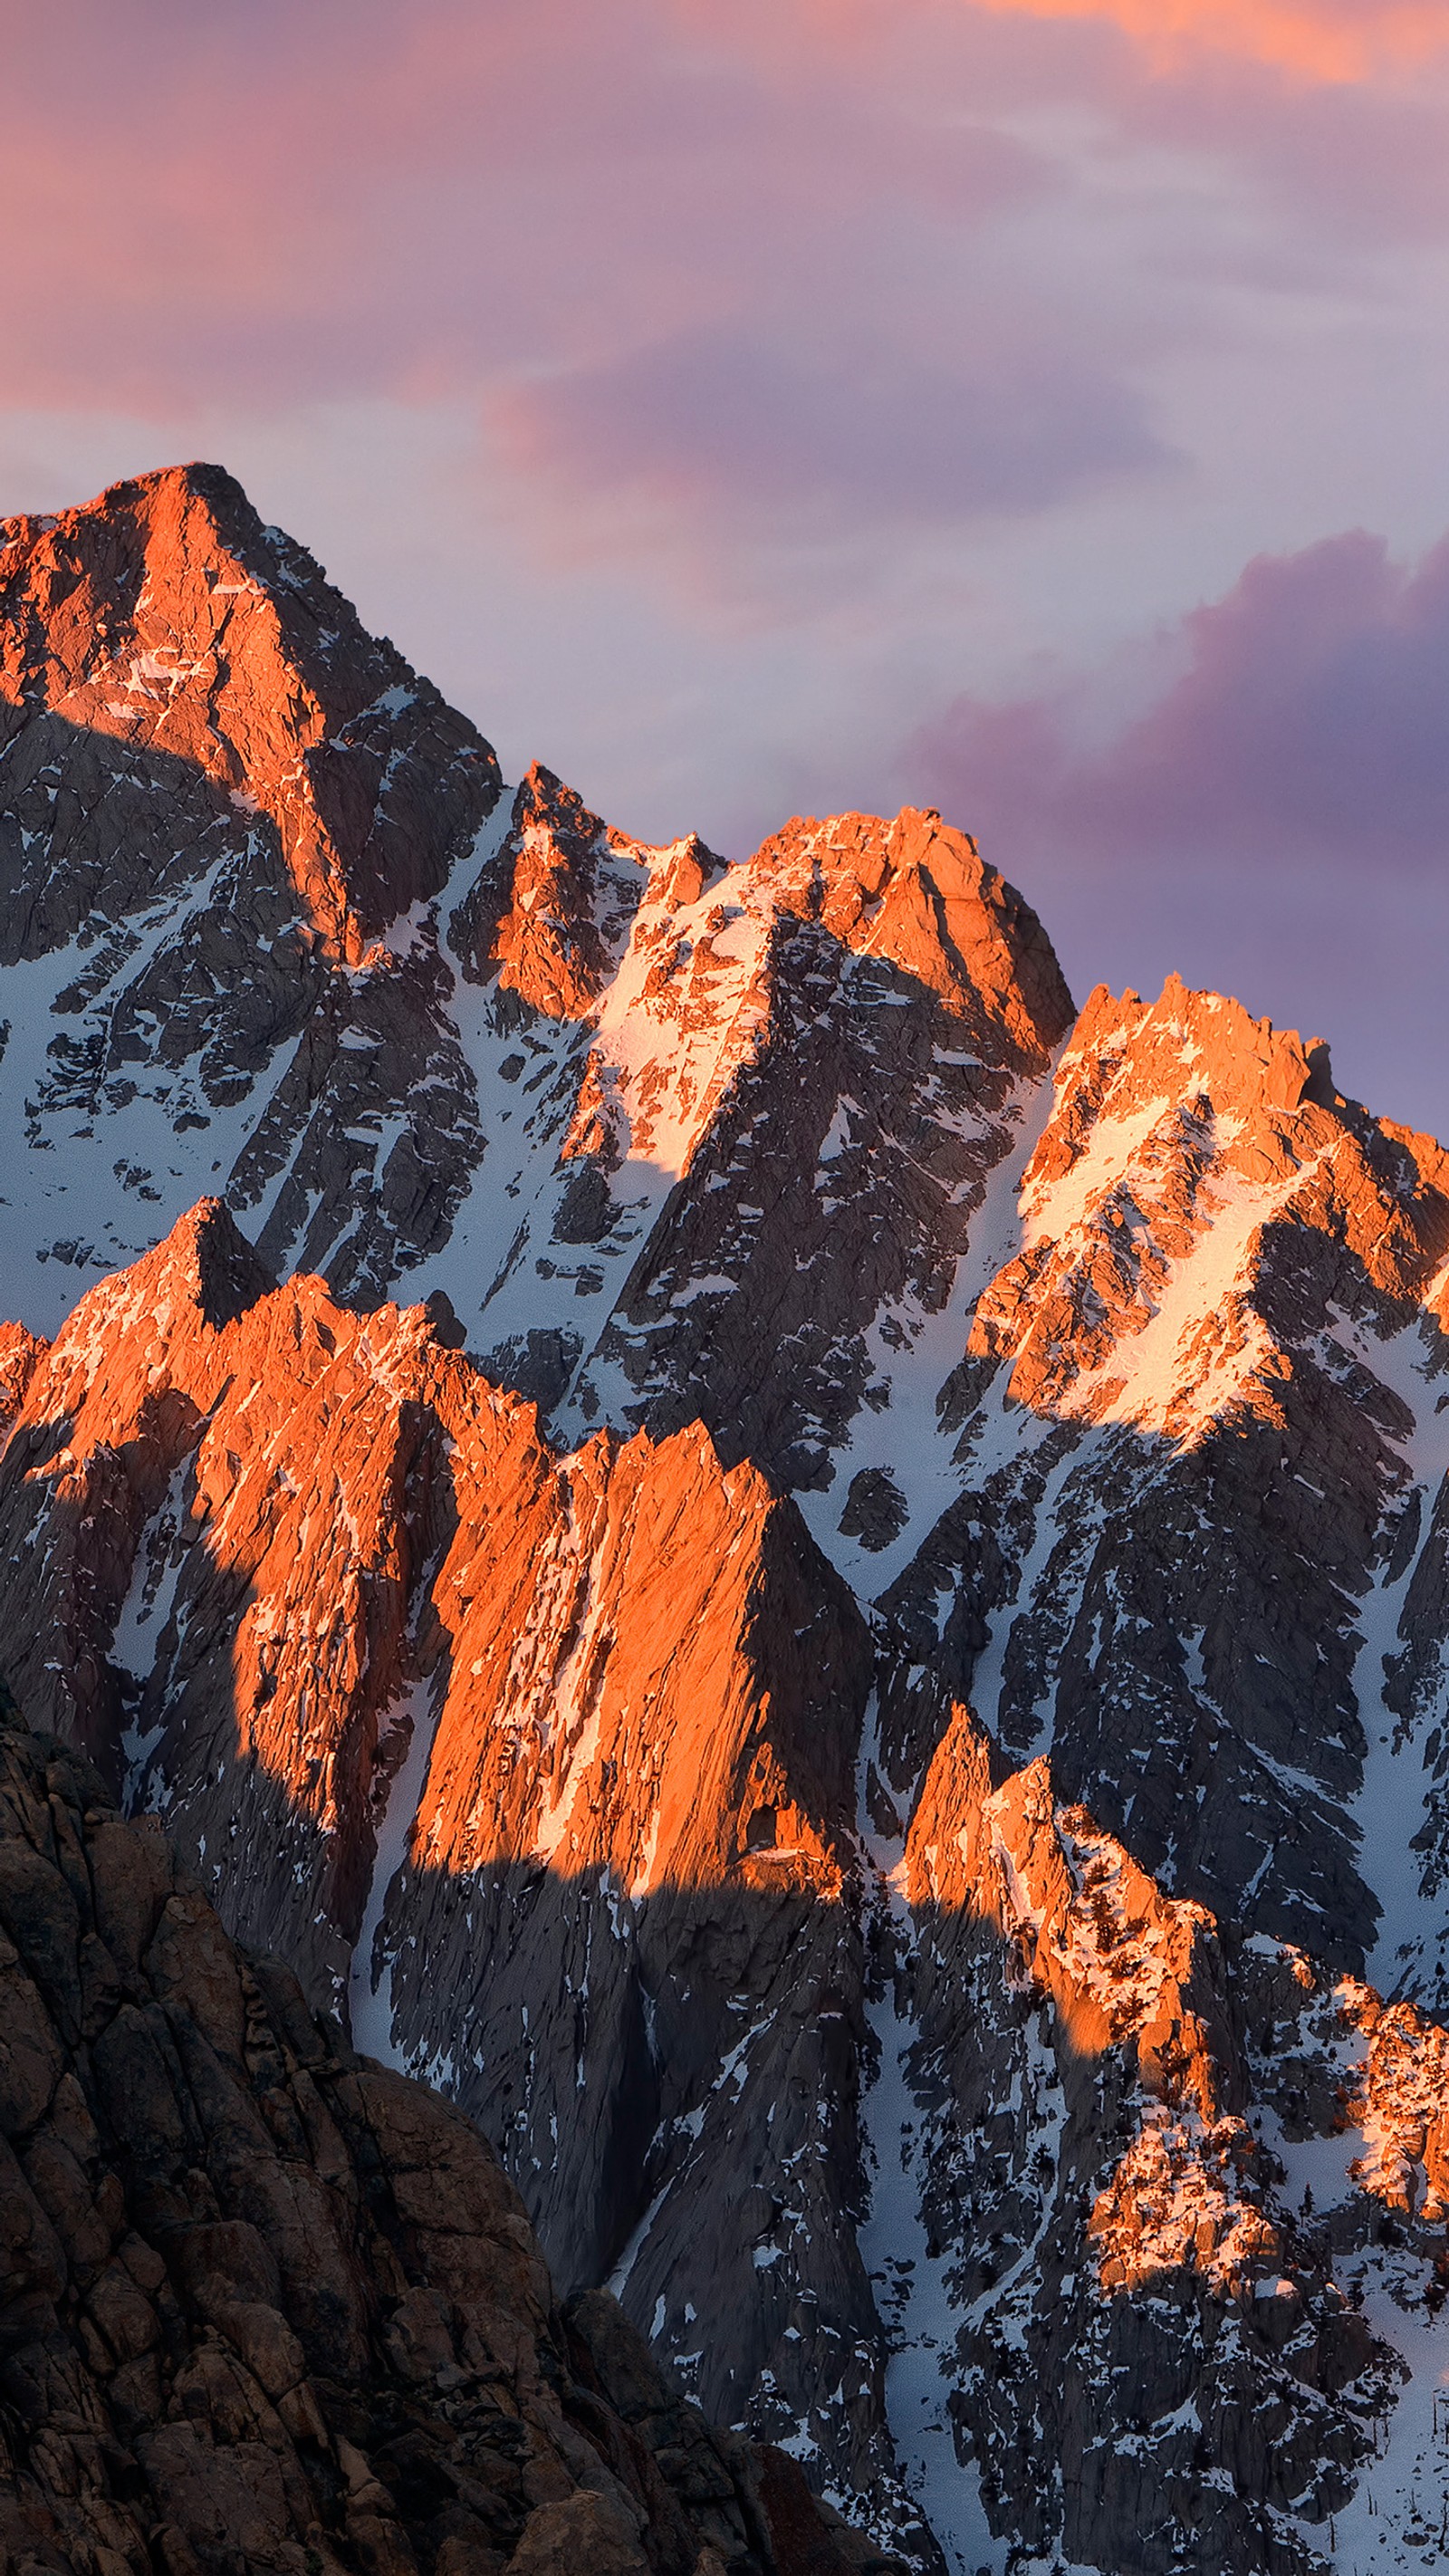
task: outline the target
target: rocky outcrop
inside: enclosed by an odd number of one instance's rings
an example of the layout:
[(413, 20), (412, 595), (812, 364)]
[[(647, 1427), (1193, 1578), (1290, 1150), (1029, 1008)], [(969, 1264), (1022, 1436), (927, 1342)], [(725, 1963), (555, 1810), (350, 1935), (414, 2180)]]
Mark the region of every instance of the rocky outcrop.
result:
[[(520, 1025), (535, 1013), (558, 1020), (585, 1021), (618, 968), (634, 918), (648, 890), (648, 872), (639, 846), (610, 828), (552, 773), (536, 762), (516, 793), (507, 837), (471, 887), (449, 924), (453, 945), (468, 981), (517, 995)], [(725, 865), (698, 846), (671, 872), (698, 890)]]
[(0, 1718), (0, 2241), (4, 2262), (0, 2364), (0, 2548), (15, 2567), (233, 2576), (259, 2569), (406, 2576), (558, 2576), (583, 2567), (611, 2576), (835, 2576), (885, 2562), (815, 2505), (793, 2461), (719, 2434), (669, 2387), (613, 2302), (597, 2291), (561, 2310), (517, 2196), (475, 2129), (433, 2093), (352, 2052), (335, 2023), (314, 2021), (290, 1970), (234, 1949), (197, 1883), (154, 1826), (124, 1823), (83, 1759), (18, 1727)]

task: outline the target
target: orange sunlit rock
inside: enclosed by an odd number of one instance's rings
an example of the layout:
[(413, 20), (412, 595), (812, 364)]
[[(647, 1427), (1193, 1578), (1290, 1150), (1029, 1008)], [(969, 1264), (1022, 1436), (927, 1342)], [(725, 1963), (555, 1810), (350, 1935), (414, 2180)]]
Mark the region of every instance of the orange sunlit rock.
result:
[(1248, 2129), (1224, 2107), (1207, 2014), (1220, 2018), (1222, 1991), (1214, 1920), (1203, 1906), (1169, 1897), (1081, 1807), (1057, 1805), (1048, 1762), (1040, 1759), (991, 1789), (985, 1742), (967, 1710), (958, 1707), (927, 1774), (906, 1847), (906, 1888), (914, 1904), (965, 1906), (991, 1920), (1011, 1946), (1021, 1977), (1049, 1997), (1069, 2048), (1085, 2058), (1123, 2050), (1142, 2090), (1138, 2131), (1091, 2208), (1088, 2235), (1103, 2290), (1135, 2289), (1160, 2272), (1191, 2270), (1223, 2294), (1235, 2295), (1281, 2247), (1250, 2172), (1255, 2150)]
[(120, 1763), (117, 1685), (106, 1647), (134, 1565), (149, 1669), (133, 1721), (142, 1739), (160, 1726), (159, 1795), (204, 1849), (243, 1833), (269, 1851), (241, 1902), (249, 1933), (340, 1971), (361, 1910), (380, 1794), (406, 1745), (386, 1737), (386, 1711), (414, 1681), (437, 1692), (437, 1736), (409, 1842), (416, 1864), (461, 1873), (501, 1858), (614, 1874), (629, 1890), (739, 1882), (837, 1897), (849, 1817), (849, 1742), (823, 1740), (811, 1716), (836, 1685), (858, 1704), (864, 1658), (858, 1620), (788, 1505), (747, 1465), (726, 1474), (699, 1428), (660, 1443), (600, 1436), (562, 1460), (541, 1443), (533, 1406), (492, 1386), (465, 1356), (440, 1345), (423, 1308), (350, 1313), (308, 1277), (275, 1287), (217, 1203), (197, 1209), (135, 1270), (89, 1293), (51, 1350), (16, 1345), (29, 1378), (12, 1434), (12, 1511), (37, 1534), (28, 1552), (36, 1640), (71, 1601), (63, 1654), (21, 1652), (10, 1671), (39, 1717), (81, 1736), (103, 1762)]
[(8, 521), (0, 560), (0, 697), (47, 711), (59, 731), (113, 739), (137, 769), (183, 765), (209, 786), (217, 820), (270, 830), (315, 936), (338, 962), (356, 967), (399, 908), (440, 888), (441, 873), (386, 825), (389, 716), (409, 714), (412, 728), (456, 772), (437, 808), (439, 822), (458, 798), (479, 820), (498, 793), (494, 755), (392, 651), (362, 638), (354, 616), (301, 550), (275, 530), (264, 530), (232, 479), (217, 467), (191, 464), (116, 485), (92, 507)]

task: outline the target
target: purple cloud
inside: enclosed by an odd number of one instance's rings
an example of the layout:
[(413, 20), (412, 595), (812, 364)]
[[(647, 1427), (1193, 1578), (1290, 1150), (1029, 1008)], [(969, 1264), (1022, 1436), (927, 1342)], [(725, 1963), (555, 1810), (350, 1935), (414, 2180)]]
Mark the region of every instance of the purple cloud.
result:
[(1154, 986), (1170, 968), (1237, 994), (1258, 1012), (1352, 1035), (1340, 1080), (1449, 1129), (1449, 1084), (1442, 1044), (1442, 958), (1449, 931), (1449, 537), (1411, 569), (1392, 562), (1382, 539), (1352, 531), (1289, 556), (1257, 558), (1223, 599), (1195, 611), (1158, 643), (1168, 677), (1155, 702), (1103, 738), (1086, 739), (1101, 695), (1085, 684), (995, 705), (963, 697), (915, 736), (902, 767), (907, 788), (964, 820), (1045, 913), (1078, 988), (1100, 976)]
[(1368, 856), (1403, 868), (1443, 867), (1449, 852), (1449, 538), (1411, 571), (1392, 563), (1382, 539), (1353, 531), (1293, 555), (1255, 559), (1223, 600), (1190, 613), (1163, 658), (1187, 664), (1150, 708), (1098, 749), (1073, 748), (1078, 714), (1071, 693), (992, 706), (963, 698), (922, 732), (912, 750), (930, 782), (992, 824), (1010, 819), (1013, 836), (1042, 850), (1068, 836), (1074, 848), (1154, 867), (1198, 860), (1302, 859), (1359, 865)]
[[(140, 0), (122, 15), (81, 0), (73, 11), (18, 23), (7, 43), (8, 130), (0, 160), (0, 215), (26, 250), (0, 280), (9, 401), (123, 401), (145, 409), (248, 388), (270, 400), (458, 391), (517, 364), (581, 364), (706, 312), (746, 308), (814, 257), (813, 245), (848, 215), (898, 223), (904, 208), (968, 226), (1047, 168), (1022, 142), (969, 119), (942, 122), (921, 82), (887, 86), (827, 24), (787, 24), (784, 41), (676, 0), (623, 0), (604, 13), (580, 0), (538, 0), (526, 11), (466, 0), (317, 0), (303, 12), (271, 0), (199, 15), (179, 0)], [(850, 266), (834, 280), (844, 310), (854, 302)]]
[(681, 334), (632, 354), (513, 392), (495, 413), (516, 458), (596, 489), (628, 487), (725, 503), (732, 518), (770, 525), (783, 513), (812, 532), (848, 525), (862, 506), (889, 519), (923, 522), (1037, 507), (1121, 471), (1160, 467), (1168, 458), (1147, 424), (1139, 396), (1088, 361), (1059, 350), (972, 344), (953, 369), (891, 346), (879, 331), (850, 351), (811, 348), (784, 330), (773, 336), (729, 328)]

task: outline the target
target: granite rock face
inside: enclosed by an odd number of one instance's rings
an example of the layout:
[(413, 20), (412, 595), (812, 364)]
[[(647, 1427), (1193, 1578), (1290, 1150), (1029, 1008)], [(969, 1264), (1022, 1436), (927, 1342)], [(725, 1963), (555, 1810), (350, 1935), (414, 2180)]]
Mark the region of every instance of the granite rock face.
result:
[(670, 2389), (608, 2295), (593, 2291), (561, 2310), (516, 2193), (468, 2120), (434, 2094), (350, 2050), (335, 2022), (317, 2022), (285, 1965), (239, 1952), (155, 1825), (125, 1823), (85, 1759), (22, 1729), (9, 1711), (0, 1721), (0, 2242), (5, 2270), (0, 2310), (0, 2551), (14, 2568), (230, 2576), (258, 2570), (449, 2576), (718, 2576), (833, 2576), (883, 2562), (857, 2534), (831, 2528), (792, 2461), (713, 2430)]
[(443, 2088), (495, 2143), (565, 2294), (606, 2285), (709, 2416), (749, 2428), (908, 2564), (928, 2571), (1390, 2568), (1441, 2515), (1449, 1832), (1449, 1155), (1339, 1094), (1326, 1050), (1172, 979), (1156, 1003), (1097, 991), (1077, 1020), (1039, 923), (964, 835), (927, 813), (795, 821), (746, 862), (630, 841), (541, 766), (508, 796), (487, 750), (212, 469), (190, 468), (6, 533), (0, 805), (16, 818), (0, 1077), (16, 1138), (1, 1216), (0, 1521), (7, 1673), (28, 1711), (166, 1827), (233, 1936), (282, 1957), (360, 2047)]
[[(1277, 2064), (1274, 2040), (1260, 2059), (1248, 2036), (1265, 1980), (1304, 1976), (1302, 1954), (1262, 1938), (1248, 1947), (1193, 1901), (1168, 1898), (1082, 1805), (1062, 1803), (1042, 1758), (993, 1785), (986, 1741), (959, 1707), (931, 1761), (895, 1880), (895, 2016), (916, 2116), (904, 2159), (919, 2188), (923, 2278), (895, 2276), (899, 2331), (933, 2301), (960, 2317), (949, 2366), (951, 2416), (979, 2462), (983, 2502), (1034, 2558), (1150, 2570), (1321, 2566), (1404, 2376), (1398, 2354), (1364, 2313), (1366, 2277), (1340, 2261), (1344, 2244), (1370, 2245), (1390, 2203), (1379, 2170), (1351, 2164), (1359, 2097), (1339, 2066), (1326, 2067), (1316, 2121), (1344, 2203), (1331, 2234), (1285, 2188), (1289, 2165), (1266, 2142), (1278, 2130), (1261, 2084)], [(1442, 2036), (1411, 2015), (1413, 2076), (1398, 2074), (1394, 2100), (1422, 2111)], [(1403, 2273), (1417, 2301), (1438, 2251), (1437, 2208), (1426, 2207)]]
[[(1404, 2375), (1389, 2309), (1431, 2295), (1443, 2221), (1442, 2029), (1240, 1910), (1225, 1921), (1157, 1880), (1043, 1755), (1020, 1767), (924, 1666), (904, 1685), (891, 1621), (868, 1623), (788, 1502), (750, 1465), (726, 1468), (702, 1428), (552, 1451), (528, 1403), (495, 1387), (422, 1308), (351, 1313), (308, 1278), (276, 1285), (215, 1201), (128, 1273), (89, 1292), (53, 1347), (15, 1336), (0, 1508), (18, 1686), (176, 1836), (197, 1878), (251, 1944), (284, 1954), (360, 2043), (443, 2086), (495, 2139), (567, 2292), (610, 2281), (706, 2410), (801, 2451), (831, 2499), (917, 2566), (939, 2565), (923, 2503), (952, 2555), (992, 2526), (1078, 2565), (1219, 2566), (1314, 2568), (1316, 2533), (1346, 2511)], [(936, 2353), (925, 2430), (889, 2396), (893, 2352)], [(898, 1740), (904, 1706), (935, 1734), (904, 1825)], [(933, 2456), (954, 2435), (976, 2476), (943, 2517)], [(1295, 2141), (1312, 2138), (1322, 2212), (1284, 2196)], [(1404, 2250), (1384, 2272), (1383, 2226)]]
[[(973, 1303), (963, 1353), (940, 1398), (961, 1490), (882, 1599), (906, 1671), (924, 1661), (1016, 1757), (1050, 1748), (1060, 1781), (1179, 1889), (1236, 1916), (1250, 1887), (1252, 1925), (1302, 1942), (1334, 1965), (1438, 1994), (1432, 1867), (1421, 1874), (1427, 1911), (1401, 1949), (1404, 1848), (1375, 1849), (1372, 1779), (1411, 1782), (1424, 1754), (1436, 1676), (1434, 1503), (1449, 1461), (1444, 1415), (1449, 1159), (1434, 1142), (1375, 1120), (1334, 1093), (1324, 1056), (1223, 1002), (1170, 984), (1156, 1007), (1094, 995), (1058, 1068), (1052, 1114), (1021, 1181), (1014, 1250)], [(935, 1703), (905, 1682), (884, 1735), (903, 1784), (918, 1775)]]

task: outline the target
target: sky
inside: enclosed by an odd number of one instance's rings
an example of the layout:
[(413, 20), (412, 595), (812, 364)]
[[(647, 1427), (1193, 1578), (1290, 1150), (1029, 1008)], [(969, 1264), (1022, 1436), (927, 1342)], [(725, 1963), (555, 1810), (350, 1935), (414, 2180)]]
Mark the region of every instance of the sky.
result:
[(1170, 969), (1331, 1043), (1339, 1084), (1381, 1113), (1449, 1138), (1449, 436), (1449, 0), (527, 0), (14, 0), (0, 0), (7, 102), (0, 128), (0, 514), (82, 501), (117, 477), (201, 455), (221, 462), (493, 740), (510, 776), (540, 756), (620, 828), (657, 840), (691, 829), (738, 857), (792, 813), (937, 804), (1037, 905), (1080, 999), (1097, 980), (1154, 993)]

